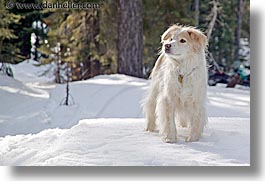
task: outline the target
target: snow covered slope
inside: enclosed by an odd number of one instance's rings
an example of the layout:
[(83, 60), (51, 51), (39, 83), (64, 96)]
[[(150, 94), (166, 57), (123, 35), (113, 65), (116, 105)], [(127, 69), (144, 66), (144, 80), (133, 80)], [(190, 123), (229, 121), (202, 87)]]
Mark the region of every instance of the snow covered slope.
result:
[[(100, 119), (88, 119), (80, 121), (78, 124), (69, 129), (49, 129), (37, 134), (31, 135), (6, 136), (5, 138), (0, 138), (1, 145), (0, 152), (2, 156), (0, 162), (3, 165), (91, 165), (95, 166), (114, 165), (137, 165), (141, 166), (150, 165), (243, 165), (249, 165), (249, 123), (247, 119), (243, 119), (220, 118), (210, 119), (210, 128), (207, 129), (202, 140), (194, 143), (185, 143), (181, 137), (177, 144), (164, 144), (156, 133), (151, 134), (143, 131), (143, 119), (127, 118), (114, 118), (104, 119)], [(185, 130), (180, 130), (182, 134)]]
[(164, 144), (157, 133), (148, 133), (143, 131), (144, 118), (140, 108), (140, 101), (148, 85), (148, 81), (123, 75), (101, 75), (89, 80), (70, 83), (70, 91), (76, 104), (70, 106), (59, 106), (65, 94), (65, 86), (52, 84), (49, 78), (39, 77), (39, 72), (32, 67), (32, 62), (14, 65), (15, 77), (19, 75), (19, 80), (0, 75), (0, 165), (250, 165), (250, 102), (249, 89), (244, 89), (240, 87), (233, 89), (228, 89), (221, 86), (209, 88), (208, 95), (209, 99), (207, 105), (208, 109), (209, 121), (203, 137), (199, 142), (189, 143), (184, 142), (184, 137), (187, 133), (187, 129), (179, 129), (179, 141), (175, 144)]

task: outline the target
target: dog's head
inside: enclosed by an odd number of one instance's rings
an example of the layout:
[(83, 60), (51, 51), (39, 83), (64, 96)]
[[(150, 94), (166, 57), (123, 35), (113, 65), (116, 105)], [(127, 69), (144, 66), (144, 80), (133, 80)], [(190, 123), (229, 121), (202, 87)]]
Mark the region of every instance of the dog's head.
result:
[(169, 56), (173, 58), (184, 58), (189, 55), (196, 53), (200, 53), (204, 51), (208, 45), (207, 38), (200, 30), (196, 29), (193, 27), (184, 27), (186, 26), (173, 25), (166, 30), (161, 37), (162, 48), (162, 52)]

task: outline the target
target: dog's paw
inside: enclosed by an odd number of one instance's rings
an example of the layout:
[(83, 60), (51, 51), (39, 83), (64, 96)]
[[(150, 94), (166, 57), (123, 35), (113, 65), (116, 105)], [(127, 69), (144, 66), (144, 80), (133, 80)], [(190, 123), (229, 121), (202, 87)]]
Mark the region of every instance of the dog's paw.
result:
[(155, 129), (149, 128), (145, 128), (144, 130), (148, 132), (155, 132)]
[(200, 137), (201, 136), (188, 136), (185, 141), (188, 142), (194, 142), (199, 141)]
[(172, 138), (166, 137), (165, 136), (162, 140), (163, 142), (168, 143), (176, 143), (177, 141), (177, 139), (173, 137)]

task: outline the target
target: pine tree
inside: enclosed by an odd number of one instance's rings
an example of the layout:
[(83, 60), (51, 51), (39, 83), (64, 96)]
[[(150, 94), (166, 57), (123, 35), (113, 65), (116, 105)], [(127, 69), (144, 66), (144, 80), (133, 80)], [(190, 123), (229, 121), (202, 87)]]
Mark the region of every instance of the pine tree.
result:
[[(57, 42), (61, 44), (62, 53), (62, 59), (61, 63), (68, 63), (73, 66), (71, 72), (72, 80), (80, 80), (90, 78), (101, 73), (100, 50), (101, 44), (99, 18), (99, 12), (96, 8), (88, 11), (72, 10), (59, 10), (59, 9), (52, 12), (48, 17), (44, 19), (49, 28), (48, 37), (48, 44), (43, 44), (41, 50), (47, 55), (52, 54), (51, 48), (56, 46)], [(63, 55), (67, 48), (71, 54), (67, 57), (63, 57)], [(55, 61), (48, 57), (43, 62), (48, 62)]]
[(11, 28), (11, 24), (15, 24), (19, 26), (19, 21), (22, 17), (13, 13), (11, 13), (6, 9), (5, 4), (3, 0), (1, 0), (0, 3), (0, 20), (1, 18), (0, 25), (0, 62), (5, 63), (14, 63), (18, 62), (22, 60), (22, 58), (19, 54), (19, 50), (17, 49), (16, 44), (13, 43), (12, 40), (17, 40), (18, 36), (15, 34), (15, 30)]
[[(214, 59), (220, 64), (224, 64), (228, 66), (228, 67), (232, 65), (235, 60), (236, 62), (235, 53), (237, 48), (236, 43), (236, 35), (237, 23), (238, 5), (237, 1), (220, 1), (214, 0), (219, 3), (218, 8), (218, 15), (216, 19), (216, 22), (212, 31), (212, 34), (209, 40), (209, 50), (213, 55)], [(206, 30), (209, 25), (212, 16), (209, 15), (213, 6), (212, 5), (213, 0), (200, 0), (201, 4), (201, 14), (200, 18), (201, 24), (202, 29)], [(240, 28), (242, 37), (249, 38), (249, 0), (243, 0), (243, 13), (244, 18), (242, 18), (242, 27)]]
[[(10, 26), (13, 30), (14, 34), (18, 37), (16, 39), (11, 42), (16, 45), (16, 46), (19, 50), (19, 54), (23, 60), (30, 58), (32, 53), (36, 56), (32, 57), (37, 61), (39, 60), (38, 50), (37, 50), (40, 46), (40, 42), (44, 39), (46, 38), (46, 34), (44, 25), (42, 20), (45, 16), (45, 14), (43, 14), (41, 10), (32, 8), (26, 8), (22, 9), (22, 8), (18, 9), (15, 5), (14, 8), (10, 9), (9, 12), (22, 17), (24, 17), (19, 20), (19, 24), (15, 23), (10, 24)], [(31, 43), (31, 36), (33, 32), (36, 36), (36, 41), (35, 45), (36, 47), (36, 51), (32, 52), (31, 51), (32, 46)], [(15, 2), (24, 3), (32, 3), (36, 4), (42, 2), (42, 0), (18, 0)], [(35, 26), (33, 26), (33, 23), (35, 23)]]
[(241, 33), (242, 21), (243, 5), (243, 0), (238, 0), (237, 7), (237, 24), (235, 34), (235, 47), (236, 45), (234, 59), (237, 60), (241, 59), (240, 58), (239, 52), (240, 48), (240, 43)]

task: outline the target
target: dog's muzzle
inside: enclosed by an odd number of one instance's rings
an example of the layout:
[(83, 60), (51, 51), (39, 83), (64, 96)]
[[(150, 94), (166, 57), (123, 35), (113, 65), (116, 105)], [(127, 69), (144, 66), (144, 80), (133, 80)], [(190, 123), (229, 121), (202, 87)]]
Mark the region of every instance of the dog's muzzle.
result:
[(165, 46), (165, 51), (166, 53), (170, 53), (171, 44), (167, 44), (163, 45)]

